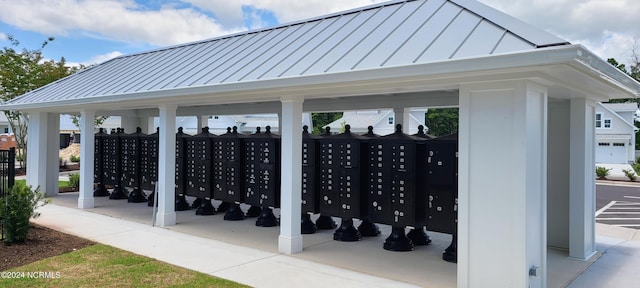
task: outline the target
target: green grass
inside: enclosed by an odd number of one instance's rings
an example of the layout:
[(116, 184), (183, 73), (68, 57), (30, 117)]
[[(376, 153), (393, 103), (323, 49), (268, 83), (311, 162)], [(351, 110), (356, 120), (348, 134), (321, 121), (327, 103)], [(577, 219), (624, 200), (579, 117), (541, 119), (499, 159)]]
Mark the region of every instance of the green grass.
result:
[[(59, 187), (69, 187), (69, 182), (67, 181), (58, 181)], [(15, 180), (15, 182), (16, 184), (21, 183), (26, 185), (26, 180), (24, 179), (19, 179)]]
[(135, 287), (248, 287), (237, 283), (175, 266), (146, 257), (138, 255), (106, 245), (97, 244), (79, 250), (42, 260), (20, 267), (8, 270), (15, 272), (28, 272), (52, 272), (53, 279), (39, 278), (4, 279), (0, 278), (0, 287)]

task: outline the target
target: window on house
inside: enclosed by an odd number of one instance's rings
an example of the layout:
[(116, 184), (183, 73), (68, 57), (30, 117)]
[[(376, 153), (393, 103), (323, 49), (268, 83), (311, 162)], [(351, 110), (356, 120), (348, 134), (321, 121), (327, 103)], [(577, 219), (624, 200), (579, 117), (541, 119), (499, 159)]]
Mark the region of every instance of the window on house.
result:
[(394, 125), (394, 117), (388, 117), (388, 124), (392, 125), (393, 123)]
[(9, 133), (9, 128), (4, 128), (4, 133)]
[(602, 124), (601, 120), (602, 116), (601, 114), (596, 114), (595, 116), (596, 118), (595, 123), (595, 127), (597, 128), (601, 128), (601, 124)]
[(610, 146), (610, 143), (607, 143), (602, 142), (598, 143), (598, 146)]
[(613, 143), (613, 146), (622, 147), (626, 146), (625, 145), (625, 143)]
[(604, 128), (611, 128), (611, 119), (605, 119), (604, 122)]

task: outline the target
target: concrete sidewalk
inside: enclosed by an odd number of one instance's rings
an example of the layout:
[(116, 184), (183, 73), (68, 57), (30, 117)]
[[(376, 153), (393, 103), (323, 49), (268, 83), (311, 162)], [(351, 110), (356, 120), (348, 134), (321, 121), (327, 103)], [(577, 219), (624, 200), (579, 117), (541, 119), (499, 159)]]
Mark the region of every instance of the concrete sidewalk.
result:
[(50, 204), (39, 209), (42, 216), (34, 221), (35, 223), (78, 236), (189, 269), (256, 287), (419, 287), (410, 284), (352, 271), (280, 254), (234, 245), (224, 242), (186, 234), (77, 209)]
[[(452, 276), (445, 271), (440, 274), (448, 282), (439, 282), (431, 276), (427, 283), (412, 281), (402, 275), (380, 277), (380, 262), (391, 261), (395, 255), (411, 256), (405, 253), (378, 254), (381, 247), (367, 248), (373, 256), (364, 265), (370, 269), (351, 270), (352, 263), (340, 262), (328, 265), (316, 260), (312, 247), (301, 254), (289, 256), (265, 249), (250, 248), (244, 243), (237, 245), (188, 232), (202, 231), (202, 226), (189, 227), (188, 223), (182, 224), (189, 229), (181, 231), (150, 226), (137, 220), (132, 221), (100, 214), (103, 210), (84, 210), (53, 204), (39, 208), (43, 216), (33, 221), (45, 226), (179, 266), (256, 287), (455, 287), (455, 263)], [(569, 258), (561, 251), (550, 250), (548, 268), (549, 287), (606, 287), (633, 287), (640, 282), (640, 273), (636, 272), (640, 264), (640, 232), (636, 230), (597, 224), (597, 241), (599, 255), (588, 261), (580, 261)], [(139, 210), (136, 204), (105, 200), (108, 204), (117, 205), (123, 209)], [(350, 249), (365, 246), (367, 242), (351, 244), (341, 242), (336, 245), (352, 245)], [(421, 268), (425, 272), (438, 268), (430, 262)], [(379, 255), (391, 255), (386, 260)], [(265, 237), (259, 233), (254, 237)], [(259, 228), (253, 231), (265, 231)], [(186, 211), (189, 215), (194, 211)], [(436, 259), (437, 263), (444, 262)]]

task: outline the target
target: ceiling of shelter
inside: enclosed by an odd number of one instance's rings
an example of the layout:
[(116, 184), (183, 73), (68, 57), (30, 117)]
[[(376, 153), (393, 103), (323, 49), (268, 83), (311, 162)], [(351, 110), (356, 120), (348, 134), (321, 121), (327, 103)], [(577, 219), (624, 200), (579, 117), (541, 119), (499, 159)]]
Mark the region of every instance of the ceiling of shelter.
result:
[[(340, 94), (322, 93), (322, 84), (343, 82), (364, 89), (358, 93), (345, 91), (343, 96), (391, 94), (419, 91), (417, 87), (402, 87), (405, 83), (398, 81), (395, 86), (376, 89), (370, 83), (357, 86), (370, 75), (384, 73), (401, 80), (402, 76), (393, 74), (396, 68), (419, 69), (420, 65), (432, 63), (457, 63), (494, 55), (507, 55), (546, 49), (557, 46), (570, 45), (566, 41), (528, 25), (516, 19), (475, 1), (451, 0), (415, 0), (389, 2), (274, 27), (119, 57), (80, 72), (28, 93), (7, 103), (4, 108), (16, 107), (22, 109), (52, 108), (57, 106), (80, 107), (98, 103), (120, 109), (115, 103), (125, 104), (131, 109), (142, 109), (157, 106), (160, 99), (176, 104), (199, 105), (272, 101), (266, 95), (275, 94), (291, 85), (311, 89), (299, 89), (303, 98), (333, 97)], [(456, 87), (439, 87), (435, 85), (427, 90), (451, 89)], [(338, 92), (340, 87), (330, 87)]]

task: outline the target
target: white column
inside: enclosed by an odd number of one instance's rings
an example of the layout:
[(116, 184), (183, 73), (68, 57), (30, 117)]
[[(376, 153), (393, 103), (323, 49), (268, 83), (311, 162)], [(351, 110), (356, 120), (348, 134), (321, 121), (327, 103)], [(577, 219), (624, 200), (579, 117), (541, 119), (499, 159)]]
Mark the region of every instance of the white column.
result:
[(203, 130), (201, 129), (208, 126), (208, 116), (207, 116), (200, 115), (196, 117), (197, 119), (197, 132), (195, 133), (199, 133)]
[(132, 133), (136, 132), (137, 127), (140, 126), (140, 120), (138, 117), (132, 116), (122, 116), (121, 119), (121, 128), (123, 128), (125, 133), (129, 134)]
[(146, 120), (146, 122), (142, 124), (146, 127), (146, 131), (144, 128), (143, 131), (148, 134), (152, 134), (156, 132), (156, 128), (154, 122), (154, 118), (156, 117), (147, 117)]
[[(459, 163), (458, 282), (458, 287), (544, 287), (546, 283), (546, 197), (547, 92), (546, 88), (527, 81), (512, 81), (466, 85), (460, 87)], [(538, 276), (529, 276), (532, 267)]]
[(547, 173), (548, 217), (547, 223), (548, 237), (548, 246), (566, 249), (569, 249), (569, 207), (570, 173), (570, 133), (571, 129), (570, 122), (570, 103), (567, 99), (563, 101), (554, 99), (549, 101), (548, 107), (548, 169)]
[(291, 254), (301, 252), (303, 248), (303, 239), (301, 233), (301, 203), (302, 143), (302, 109), (303, 99), (289, 98), (282, 98), (281, 127), (280, 125), (281, 137), (281, 216), (279, 243), (279, 251), (287, 254)]
[(175, 148), (176, 142), (175, 138), (176, 128), (176, 105), (164, 105), (159, 107), (160, 116), (159, 123), (160, 130), (159, 133), (159, 150), (158, 181), (156, 185), (158, 185), (158, 201), (157, 222), (160, 227), (170, 226), (176, 224), (175, 202)]
[(94, 151), (95, 147), (94, 128), (95, 111), (91, 110), (85, 110), (81, 112), (80, 126), (81, 134), (80, 169), (80, 189), (78, 201), (78, 208), (85, 209), (90, 208), (94, 208), (93, 184), (94, 182)]
[(570, 174), (569, 233), (569, 256), (580, 259), (588, 259), (595, 254), (595, 152), (594, 148), (595, 136), (595, 103), (585, 99), (572, 99), (570, 105)]
[(60, 141), (59, 130), (59, 114), (40, 112), (29, 112), (29, 118), (28, 141), (27, 146), (28, 150), (27, 161), (27, 184), (34, 188), (39, 187), (41, 192), (48, 196), (54, 196), (58, 194), (59, 153), (58, 155)]
[[(410, 108), (393, 108), (394, 116), (394, 125), (395, 124), (401, 124), (403, 128), (403, 133), (407, 134), (413, 134), (418, 132), (416, 130), (412, 133), (411, 133), (410, 129), (411, 117), (410, 112)], [(393, 130), (395, 133), (395, 125), (394, 126), (394, 130)]]

